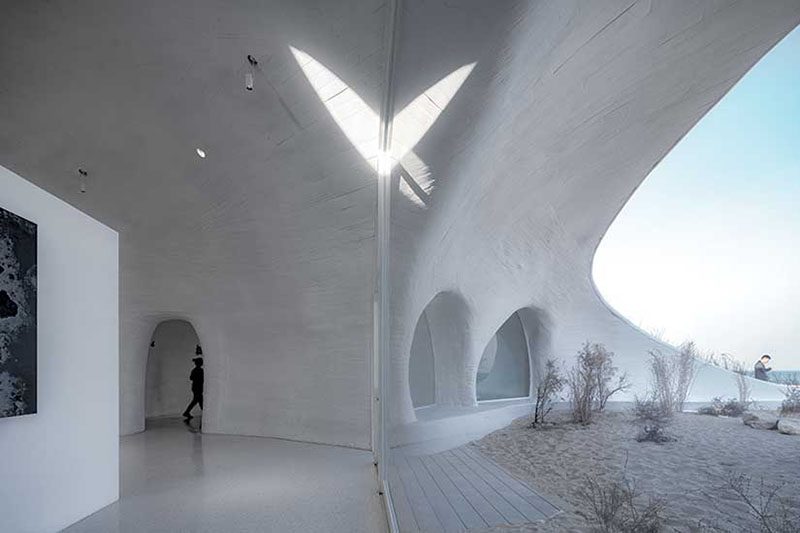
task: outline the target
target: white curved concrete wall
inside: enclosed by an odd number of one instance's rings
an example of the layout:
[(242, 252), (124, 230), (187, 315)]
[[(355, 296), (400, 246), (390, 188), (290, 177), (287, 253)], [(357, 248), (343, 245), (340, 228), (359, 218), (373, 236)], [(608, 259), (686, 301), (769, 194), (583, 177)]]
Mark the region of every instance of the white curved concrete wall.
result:
[(192, 360), (196, 355), (196, 347), (200, 344), (196, 331), (189, 322), (182, 320), (169, 320), (159, 324), (153, 333), (147, 362), (146, 385), (146, 417), (155, 417), (181, 414), (192, 398), (189, 375), (194, 365)]
[[(196, 326), (207, 360), (205, 431), (272, 436), (368, 448), (370, 444), (372, 307), (376, 181), (374, 172), (341, 132), (296, 63), (290, 45), (312, 54), (350, 85), (373, 110), (380, 107), (383, 74), (385, 9), (379, 0), (279, 0), (267, 2), (194, 0), (129, 2), (57, 1), (45, 5), (21, 1), (4, 7), (0, 23), (0, 59), (0, 162), (114, 228), (120, 232), (121, 292), (120, 384), (122, 433), (144, 429), (146, 365), (151, 334), (160, 320), (186, 319)], [(247, 53), (258, 58), (254, 92), (244, 88)], [(81, 194), (76, 167), (88, 169), (87, 193)], [(194, 148), (204, 148), (207, 158), (199, 159)]]
[[(439, 4), (415, 3), (403, 11), (397, 65), (399, 107), (453, 66), (477, 61), (471, 76), (415, 151), (429, 169), (430, 193), (423, 207), (396, 193), (392, 206), (393, 254), (391, 408), (394, 425), (415, 420), (404, 379), (413, 326), (428, 299), (444, 289), (466, 302), (462, 358), (473, 376), (484, 347), (500, 325), (516, 308), (538, 308), (548, 319), (549, 356), (571, 361), (583, 341), (601, 342), (617, 354), (617, 364), (630, 373), (636, 385), (630, 394), (641, 393), (647, 383), (647, 351), (662, 346), (610, 310), (598, 295), (590, 278), (594, 249), (624, 202), (660, 159), (748, 69), (800, 20), (800, 3), (795, 1), (743, 2), (622, 2), (607, 0), (492, 4), (464, 1), (456, 11)], [(716, 369), (703, 369), (694, 392), (706, 395), (736, 395), (732, 375)]]

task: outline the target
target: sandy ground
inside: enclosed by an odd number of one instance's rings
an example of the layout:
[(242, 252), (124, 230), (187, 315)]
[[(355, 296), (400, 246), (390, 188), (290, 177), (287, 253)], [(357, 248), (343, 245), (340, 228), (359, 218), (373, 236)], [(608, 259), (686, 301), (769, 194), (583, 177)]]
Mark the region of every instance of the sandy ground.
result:
[(785, 484), (778, 494), (785, 498), (795, 515), (800, 517), (800, 436), (781, 435), (777, 431), (757, 430), (743, 425), (740, 419), (722, 418), (685, 413), (677, 415), (669, 432), (678, 440), (662, 445), (634, 440), (637, 431), (628, 413), (606, 413), (595, 423), (585, 428), (564, 421), (545, 429), (530, 429), (527, 419), (522, 419), (472, 444), (520, 479), (527, 481), (544, 494), (553, 496), (565, 512), (543, 525), (503, 529), (504, 532), (554, 531), (594, 531), (587, 505), (578, 494), (589, 474), (600, 480), (618, 480), (624, 474), (644, 497), (654, 496), (665, 500), (666, 531), (759, 531), (758, 525), (748, 514), (745, 504), (721, 488), (732, 473), (742, 473), (753, 477), (755, 490), (763, 479), (770, 484)]

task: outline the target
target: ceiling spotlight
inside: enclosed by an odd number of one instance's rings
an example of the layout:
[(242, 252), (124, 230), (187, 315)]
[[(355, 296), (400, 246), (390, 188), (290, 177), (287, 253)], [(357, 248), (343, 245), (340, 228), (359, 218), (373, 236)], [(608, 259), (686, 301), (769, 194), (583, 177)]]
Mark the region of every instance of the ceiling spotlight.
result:
[(77, 170), (80, 177), (80, 192), (82, 193), (86, 193), (86, 179), (88, 176), (88, 172), (82, 168), (79, 167)]
[(245, 74), (245, 86), (247, 91), (253, 91), (254, 86), (254, 82), (253, 69), (257, 68), (258, 62), (253, 55), (248, 54), (246, 57), (249, 64), (250, 68)]
[(206, 152), (200, 148), (196, 148), (196, 152), (199, 157), (204, 159), (206, 156)]

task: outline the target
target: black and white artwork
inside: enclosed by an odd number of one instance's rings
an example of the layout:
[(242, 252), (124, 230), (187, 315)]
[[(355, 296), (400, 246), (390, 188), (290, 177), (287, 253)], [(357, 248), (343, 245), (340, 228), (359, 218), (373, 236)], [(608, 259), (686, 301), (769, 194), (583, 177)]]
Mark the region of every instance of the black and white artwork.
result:
[(37, 331), (37, 225), (10, 212), (0, 208), (0, 418), (36, 413)]

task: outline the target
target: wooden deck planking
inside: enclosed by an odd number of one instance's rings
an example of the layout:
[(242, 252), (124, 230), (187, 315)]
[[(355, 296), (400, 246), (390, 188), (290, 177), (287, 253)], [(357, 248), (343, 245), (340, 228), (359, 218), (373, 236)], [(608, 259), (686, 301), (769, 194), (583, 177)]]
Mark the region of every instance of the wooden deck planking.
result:
[(419, 459), (433, 478), (448, 500), (457, 514), (463, 524), (467, 529), (476, 528), (487, 527), (488, 524), (473, 507), (457, 487), (437, 463), (436, 464), (431, 456), (424, 456)]
[[(491, 473), (482, 467), (480, 463), (468, 455), (462, 449), (457, 449), (453, 451), (454, 456), (461, 460), (478, 475), (497, 491), (500, 495), (530, 522), (537, 522), (546, 519), (546, 515), (523, 498), (506, 483), (506, 479), (496, 477)], [(507, 473), (504, 478), (508, 477)]]
[(508, 524), (521, 524), (527, 521), (525, 517), (511, 504), (478, 474), (462, 461), (454, 455), (452, 450), (442, 454), (455, 470), (461, 473), (467, 481), (487, 499), (490, 503), (504, 518)]
[(396, 450), (393, 454), (389, 477), (390, 488), (401, 533), (419, 532), (433, 533), (440, 532), (452, 533), (497, 526), (509, 526), (541, 521), (557, 514), (559, 510), (525, 483), (513, 477), (495, 463), (476, 450), (464, 447), (436, 454), (423, 456), (406, 456)]
[(525, 484), (508, 473), (499, 466), (491, 459), (482, 454), (478, 451), (466, 446), (461, 449), (467, 454), (478, 460), (483, 468), (493, 473), (496, 477), (500, 477), (504, 479), (506, 484), (540, 511), (548, 518), (554, 516), (560, 512), (558, 508), (542, 496), (537, 493)]
[(432, 460), (440, 466), (442, 470), (479, 514), (488, 526), (496, 526), (507, 525), (508, 521), (503, 517), (479, 491), (473, 487), (461, 473), (452, 468), (452, 466), (441, 454), (431, 456)]
[[(416, 523), (417, 528), (422, 531), (429, 531), (431, 532), (442, 531), (442, 527), (431, 505), (427, 499), (412, 470), (411, 470), (404, 457), (394, 458), (399, 477), (409, 501)], [(401, 531), (416, 531), (412, 526), (401, 525)]]
[(414, 532), (419, 531), (419, 527), (414, 516), (411, 505), (407, 496), (405, 488), (400, 479), (397, 467), (390, 467), (388, 473), (390, 494), (398, 523), (405, 526), (404, 531)]
[(458, 533), (466, 530), (465, 526), (459, 517), (448, 499), (422, 463), (419, 457), (407, 457), (407, 463), (415, 475), (426, 497), (430, 503), (441, 525), (442, 530), (446, 533)]

